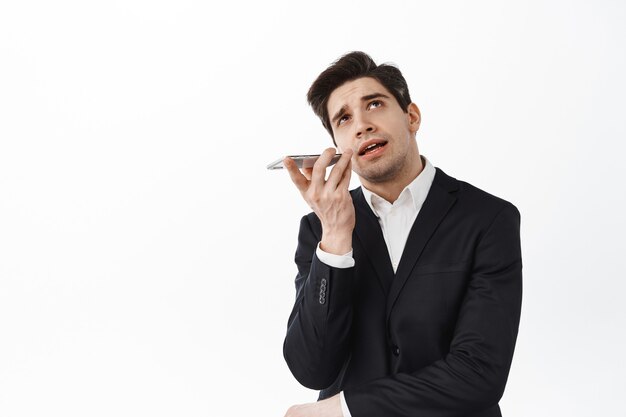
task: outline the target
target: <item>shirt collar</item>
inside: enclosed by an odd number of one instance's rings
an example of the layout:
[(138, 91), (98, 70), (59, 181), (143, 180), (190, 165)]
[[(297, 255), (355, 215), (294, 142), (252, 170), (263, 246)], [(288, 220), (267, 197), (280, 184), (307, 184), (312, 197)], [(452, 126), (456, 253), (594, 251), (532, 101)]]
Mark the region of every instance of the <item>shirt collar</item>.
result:
[[(400, 204), (407, 198), (411, 198), (413, 209), (418, 213), (426, 198), (432, 184), (436, 171), (434, 167), (426, 157), (421, 156), (424, 164), (424, 168), (416, 178), (403, 189), (398, 198), (392, 205)], [(392, 204), (388, 202), (381, 197), (362, 186), (362, 190), (366, 201), (376, 216), (380, 217), (378, 208), (382, 211), (386, 211), (383, 207), (391, 208)]]

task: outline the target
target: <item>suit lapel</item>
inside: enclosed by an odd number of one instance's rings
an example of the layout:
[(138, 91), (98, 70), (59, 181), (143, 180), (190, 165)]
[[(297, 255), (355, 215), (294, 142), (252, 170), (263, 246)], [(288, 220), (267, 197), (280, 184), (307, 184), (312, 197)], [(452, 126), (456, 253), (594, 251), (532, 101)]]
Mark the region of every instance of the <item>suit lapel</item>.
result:
[(400, 293), (430, 238), (457, 199), (451, 192), (459, 188), (456, 180), (448, 176), (437, 168), (436, 174), (427, 197), (411, 229), (394, 279), (389, 292), (387, 302), (387, 320)]
[(355, 233), (357, 239), (354, 239), (358, 244), (375, 271), (379, 282), (385, 295), (388, 295), (390, 285), (393, 279), (394, 274), (387, 248), (378, 220), (367, 203), (360, 187), (354, 191), (353, 199), (355, 207), (356, 222)]

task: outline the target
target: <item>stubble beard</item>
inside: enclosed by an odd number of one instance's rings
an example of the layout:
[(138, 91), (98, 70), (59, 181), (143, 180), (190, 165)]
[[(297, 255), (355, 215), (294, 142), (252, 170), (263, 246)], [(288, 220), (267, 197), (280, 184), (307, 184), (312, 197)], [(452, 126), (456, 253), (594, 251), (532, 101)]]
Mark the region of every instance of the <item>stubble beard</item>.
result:
[(374, 184), (379, 184), (391, 181), (400, 175), (400, 174), (404, 169), (407, 162), (406, 156), (402, 155), (394, 155), (393, 157), (386, 160), (371, 161), (366, 163), (373, 165), (363, 169), (358, 169), (357, 175), (367, 182)]

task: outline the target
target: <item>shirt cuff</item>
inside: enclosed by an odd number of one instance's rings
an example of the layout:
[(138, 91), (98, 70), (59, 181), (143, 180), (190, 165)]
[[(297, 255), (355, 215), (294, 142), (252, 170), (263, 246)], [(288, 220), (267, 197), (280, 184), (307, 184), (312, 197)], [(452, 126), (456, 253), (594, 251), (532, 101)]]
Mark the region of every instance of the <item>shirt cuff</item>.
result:
[(351, 417), (351, 414), (347, 406), (345, 399), (344, 393), (342, 390), (340, 393), (340, 400), (343, 416), (344, 417)]
[(316, 254), (319, 260), (325, 264), (331, 267), (338, 268), (352, 268), (355, 264), (354, 258), (352, 256), (354, 251), (350, 250), (346, 255), (337, 255), (328, 253), (324, 251), (320, 248), (320, 243), (317, 244)]

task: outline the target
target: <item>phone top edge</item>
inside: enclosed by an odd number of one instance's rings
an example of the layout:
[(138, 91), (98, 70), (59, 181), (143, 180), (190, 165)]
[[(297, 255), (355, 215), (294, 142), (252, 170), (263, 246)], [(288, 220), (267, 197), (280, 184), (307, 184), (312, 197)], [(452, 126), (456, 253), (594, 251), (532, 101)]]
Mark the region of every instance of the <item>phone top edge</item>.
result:
[[(283, 169), (285, 168), (283, 163), (284, 159), (288, 157), (294, 160), (299, 168), (301, 169), (306, 161), (312, 161), (314, 162), (322, 155), (318, 154), (311, 154), (307, 155), (288, 155), (282, 158), (276, 160), (266, 166), (266, 169), (270, 170)], [(336, 153), (331, 160), (329, 166), (334, 165), (340, 158), (342, 154)]]
[(284, 157), (276, 160), (267, 165), (266, 168), (269, 170), (279, 169), (283, 169), (284, 167), (282, 164), (283, 159), (284, 161)]

